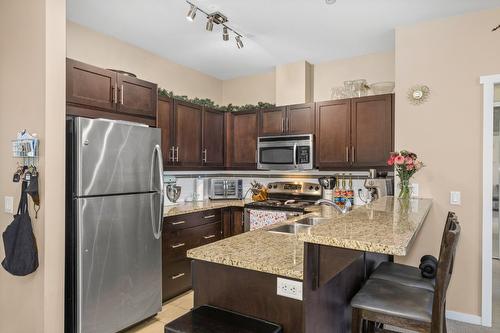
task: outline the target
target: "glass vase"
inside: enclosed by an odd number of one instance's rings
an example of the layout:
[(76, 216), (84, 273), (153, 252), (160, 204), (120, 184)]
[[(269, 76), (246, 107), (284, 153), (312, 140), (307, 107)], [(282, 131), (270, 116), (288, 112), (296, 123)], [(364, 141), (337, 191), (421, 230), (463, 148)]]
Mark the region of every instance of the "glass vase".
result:
[(400, 181), (399, 186), (400, 189), (399, 196), (400, 199), (409, 199), (411, 194), (410, 183), (408, 179), (406, 179)]

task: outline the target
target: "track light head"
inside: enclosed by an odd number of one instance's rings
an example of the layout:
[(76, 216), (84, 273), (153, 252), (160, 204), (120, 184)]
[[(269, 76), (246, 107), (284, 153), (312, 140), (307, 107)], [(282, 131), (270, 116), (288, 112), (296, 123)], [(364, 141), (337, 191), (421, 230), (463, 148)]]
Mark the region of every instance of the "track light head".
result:
[(229, 36), (228, 29), (229, 28), (225, 27), (223, 29), (223, 39), (224, 41), (228, 41), (229, 40)]
[(240, 49), (244, 47), (244, 45), (242, 41), (240, 36), (238, 34), (235, 38), (238, 49)]
[(187, 20), (192, 22), (196, 16), (197, 8), (195, 5), (191, 4), (190, 3), (190, 8), (186, 17)]
[(213, 17), (211, 16), (209, 16), (206, 24), (206, 30), (209, 31), (213, 31), (214, 21)]

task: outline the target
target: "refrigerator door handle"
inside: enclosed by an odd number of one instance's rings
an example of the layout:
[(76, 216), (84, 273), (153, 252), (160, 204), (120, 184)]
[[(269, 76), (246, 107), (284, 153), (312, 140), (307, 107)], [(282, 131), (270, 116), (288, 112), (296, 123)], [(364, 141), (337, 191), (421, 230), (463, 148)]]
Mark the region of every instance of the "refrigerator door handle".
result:
[(163, 180), (163, 173), (162, 154), (160, 146), (156, 144), (153, 150), (151, 168), (151, 187), (153, 187), (153, 183), (155, 160), (155, 156), (156, 158), (157, 170), (158, 182), (156, 191), (159, 195), (159, 201), (158, 214), (157, 218), (158, 224), (156, 231), (154, 225), (154, 210), (153, 203), (151, 210), (152, 214), (153, 234), (156, 239), (160, 239), (162, 234), (163, 210), (163, 189), (164, 185)]

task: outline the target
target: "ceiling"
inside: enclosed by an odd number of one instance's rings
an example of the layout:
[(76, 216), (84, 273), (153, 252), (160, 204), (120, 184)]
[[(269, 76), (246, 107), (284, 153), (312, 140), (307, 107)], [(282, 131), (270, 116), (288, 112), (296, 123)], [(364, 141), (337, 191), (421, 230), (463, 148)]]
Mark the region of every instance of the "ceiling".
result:
[(244, 49), (238, 49), (232, 35), (228, 42), (223, 42), (220, 26), (215, 26), (212, 32), (205, 31), (206, 17), (199, 11), (193, 23), (185, 19), (189, 5), (183, 0), (67, 0), (68, 19), (95, 30), (150, 51), (163, 57), (221, 79), (226, 79), (268, 71), (276, 65), (305, 60), (316, 63), (394, 49), (394, 27), (442, 17), (462, 14), (469, 11), (500, 7), (500, 0), (338, 0), (332, 5), (328, 5), (322, 0), (192, 0), (195, 4), (207, 12), (220, 11), (230, 18), (228, 24), (244, 36)]

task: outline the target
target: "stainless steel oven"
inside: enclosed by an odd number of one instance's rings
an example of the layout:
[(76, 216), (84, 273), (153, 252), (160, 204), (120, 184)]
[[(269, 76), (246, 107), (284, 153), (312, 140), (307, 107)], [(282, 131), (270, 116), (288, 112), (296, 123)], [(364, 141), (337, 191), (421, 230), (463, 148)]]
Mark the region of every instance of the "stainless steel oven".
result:
[(314, 139), (311, 133), (306, 135), (296, 135), (280, 136), (258, 137), (257, 151), (258, 159), (257, 168), (265, 170), (308, 170), (313, 169), (314, 163), (313, 164), (314, 149), (313, 145)]
[(242, 179), (222, 178), (213, 178), (209, 180), (209, 198), (213, 200), (222, 199), (242, 199), (243, 195), (243, 183)]

